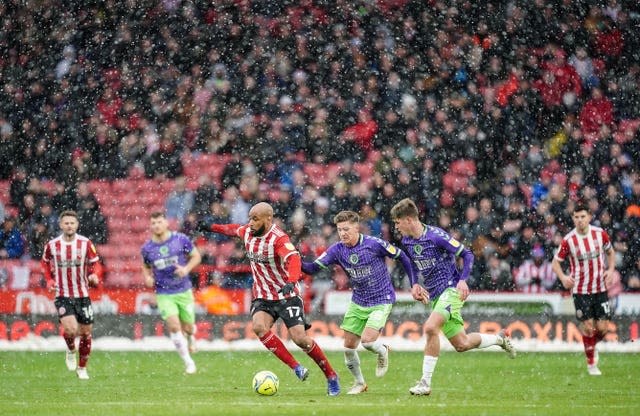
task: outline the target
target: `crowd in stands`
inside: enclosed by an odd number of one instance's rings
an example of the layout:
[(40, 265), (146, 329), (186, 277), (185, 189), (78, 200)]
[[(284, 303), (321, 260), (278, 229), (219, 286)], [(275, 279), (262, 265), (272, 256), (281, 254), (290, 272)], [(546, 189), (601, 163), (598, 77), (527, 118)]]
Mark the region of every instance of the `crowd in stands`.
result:
[[(473, 248), (477, 261), (469, 284), (473, 289), (542, 292), (561, 288), (547, 266), (563, 235), (572, 228), (571, 211), (578, 200), (588, 203), (595, 223), (609, 232), (617, 252), (617, 267), (625, 290), (640, 290), (640, 16), (633, 0), (389, 0), (367, 1), (325, 0), (257, 0), (27, 1), (9, 0), (0, 2), (0, 180), (10, 181), (10, 195), (1, 208), (0, 257), (40, 256), (44, 241), (56, 232), (55, 214), (68, 207), (80, 211), (81, 232), (101, 244), (109, 239), (109, 222), (86, 183), (97, 179), (113, 181), (137, 174), (173, 183), (173, 191), (166, 195), (166, 212), (192, 237), (214, 240), (220, 236), (198, 234), (199, 221), (246, 223), (249, 206), (257, 201), (270, 199), (282, 224), (305, 256), (315, 257), (337, 238), (330, 218), (341, 209), (357, 210), (363, 218), (364, 232), (397, 241), (389, 215), (390, 206), (407, 196), (418, 202), (425, 222), (444, 228)], [(219, 177), (185, 175), (189, 165), (209, 154), (224, 155), (227, 161)], [(317, 277), (318, 285), (344, 287), (344, 281), (330, 274)], [(43, 190), (43, 180), (56, 186)]]

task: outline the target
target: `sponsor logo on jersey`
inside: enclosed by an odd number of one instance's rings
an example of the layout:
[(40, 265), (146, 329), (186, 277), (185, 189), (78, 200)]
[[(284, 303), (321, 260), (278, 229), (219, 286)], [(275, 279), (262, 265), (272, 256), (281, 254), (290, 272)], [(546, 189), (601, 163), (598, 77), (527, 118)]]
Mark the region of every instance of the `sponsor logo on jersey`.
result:
[(450, 242), (450, 244), (454, 247), (458, 247), (460, 246), (460, 242), (454, 238), (451, 238), (449, 242)]
[(386, 248), (389, 253), (393, 255), (394, 255), (398, 252), (397, 251), (396, 247), (392, 245), (388, 245)]
[(288, 242), (284, 244), (285, 248), (286, 248), (291, 251), (295, 251), (295, 247), (292, 243)]

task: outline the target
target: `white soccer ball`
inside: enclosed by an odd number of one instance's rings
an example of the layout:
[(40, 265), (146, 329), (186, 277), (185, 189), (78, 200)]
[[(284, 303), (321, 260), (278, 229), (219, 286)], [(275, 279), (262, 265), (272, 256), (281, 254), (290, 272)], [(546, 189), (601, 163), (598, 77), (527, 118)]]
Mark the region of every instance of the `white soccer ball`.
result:
[(264, 370), (256, 373), (253, 379), (253, 388), (255, 392), (261, 395), (270, 396), (275, 395), (279, 388), (279, 379), (273, 372)]

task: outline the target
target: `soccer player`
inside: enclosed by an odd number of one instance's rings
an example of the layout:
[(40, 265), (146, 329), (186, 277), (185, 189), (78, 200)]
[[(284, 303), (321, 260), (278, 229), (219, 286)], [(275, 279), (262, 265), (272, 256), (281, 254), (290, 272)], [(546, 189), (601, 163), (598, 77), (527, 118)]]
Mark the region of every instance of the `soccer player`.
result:
[(360, 359), (356, 350), (361, 341), (364, 348), (377, 355), (376, 377), (383, 377), (388, 370), (389, 356), (389, 347), (379, 340), (379, 335), (386, 322), (396, 298), (394, 288), (385, 261), (387, 257), (400, 260), (412, 284), (415, 283), (415, 277), (410, 260), (405, 253), (386, 241), (360, 233), (360, 217), (355, 211), (341, 211), (333, 219), (340, 241), (333, 244), (312, 263), (302, 262), (302, 272), (313, 274), (334, 264), (339, 264), (347, 273), (353, 291), (351, 302), (340, 326), (344, 331), (345, 364), (356, 381), (347, 394), (353, 395), (362, 393), (368, 390), (360, 366)]
[(288, 235), (273, 222), (273, 208), (265, 202), (260, 202), (251, 207), (249, 214), (249, 223), (244, 225), (236, 224), (213, 224), (207, 227), (218, 233), (241, 238), (250, 263), (254, 280), (252, 291), (253, 298), (251, 308), (253, 330), (265, 347), (293, 370), (298, 378), (303, 381), (308, 378), (308, 370), (298, 362), (286, 348), (282, 342), (270, 329), (278, 318), (283, 320), (294, 343), (302, 349), (315, 361), (325, 374), (328, 382), (328, 395), (335, 396), (341, 392), (338, 377), (320, 347), (306, 332), (306, 324), (298, 280), (301, 276), (301, 260), (298, 252), (290, 241)]
[(182, 233), (170, 231), (168, 221), (163, 212), (155, 212), (150, 215), (150, 223), (151, 239), (145, 242), (141, 249), (143, 264), (142, 269), (146, 286), (151, 288), (155, 287), (158, 308), (168, 330), (172, 341), (179, 355), (184, 362), (186, 374), (195, 374), (196, 366), (189, 352), (195, 352), (195, 303), (189, 274), (201, 261), (201, 255), (188, 237)]
[[(425, 324), (426, 341), (422, 369), (422, 379), (408, 391), (413, 395), (429, 395), (431, 391), (431, 381), (440, 351), (439, 334), (441, 330), (457, 352), (498, 345), (508, 353), (511, 358), (515, 358), (516, 352), (507, 333), (503, 330), (498, 334), (473, 333), (467, 334), (465, 330), (461, 310), (464, 302), (470, 293), (466, 280), (470, 273), (474, 258), (472, 252), (462, 244), (440, 228), (424, 224), (420, 221), (417, 207), (411, 199), (406, 198), (394, 205), (390, 213), (395, 226), (402, 236), (402, 243), (408, 255), (412, 260), (418, 276), (422, 277), (426, 290), (418, 283), (413, 284), (411, 291), (414, 299), (422, 301), (431, 300), (432, 311)], [(456, 260), (461, 257), (463, 262), (462, 271), (458, 268)]]
[[(98, 285), (103, 272), (95, 246), (89, 239), (77, 233), (79, 225), (77, 213), (73, 211), (63, 211), (59, 217), (59, 224), (62, 234), (46, 243), (41, 264), (49, 289), (55, 292), (54, 304), (58, 312), (59, 320), (63, 329), (63, 337), (67, 346), (65, 362), (69, 371), (76, 371), (78, 378), (82, 380), (89, 379), (87, 365), (91, 351), (92, 335), (92, 327), (94, 320), (92, 306), (88, 289), (89, 285), (93, 287)], [(75, 339), (78, 335), (80, 337), (79, 346), (79, 365), (77, 365)]]
[[(582, 335), (588, 373), (595, 376), (601, 375), (598, 365), (599, 358), (595, 345), (606, 336), (610, 314), (610, 309), (607, 291), (607, 287), (612, 285), (615, 269), (615, 252), (607, 232), (600, 228), (590, 224), (592, 217), (587, 205), (577, 204), (574, 209), (572, 216), (575, 228), (565, 235), (557, 252), (552, 261), (553, 269), (565, 288), (572, 290), (574, 304)], [(561, 264), (568, 256), (570, 261), (570, 271), (567, 275), (563, 270)], [(607, 254), (606, 271), (604, 253)]]

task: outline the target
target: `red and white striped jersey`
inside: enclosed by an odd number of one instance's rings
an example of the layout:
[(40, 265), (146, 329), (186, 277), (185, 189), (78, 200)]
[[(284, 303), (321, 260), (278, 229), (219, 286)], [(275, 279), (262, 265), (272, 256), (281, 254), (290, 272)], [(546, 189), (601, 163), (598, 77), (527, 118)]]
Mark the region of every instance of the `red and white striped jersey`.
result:
[[(236, 234), (243, 239), (247, 257), (250, 261), (254, 281), (252, 289), (253, 299), (281, 300), (286, 298), (278, 291), (287, 283), (288, 276), (285, 264), (288, 257), (298, 253), (285, 232), (274, 224), (263, 236), (253, 236), (248, 224), (238, 227)], [(295, 284), (295, 294), (300, 295), (299, 285)]]
[(609, 236), (602, 228), (596, 226), (590, 225), (587, 233), (583, 235), (579, 234), (575, 228), (565, 236), (555, 257), (562, 262), (568, 257), (570, 261), (570, 275), (575, 279), (575, 283), (572, 292), (578, 294), (587, 294), (598, 293), (607, 291), (604, 279), (605, 263), (605, 254), (612, 246)]
[(66, 242), (61, 235), (56, 238), (49, 241), (45, 247), (42, 260), (53, 274), (57, 287), (55, 297), (63, 297), (80, 298), (89, 296), (88, 287), (88, 267), (99, 260), (99, 256), (93, 243), (86, 237), (79, 235), (71, 242)]
[(553, 272), (551, 263), (548, 261), (544, 261), (538, 265), (532, 259), (525, 261), (518, 269), (515, 275), (515, 283), (518, 290), (527, 293), (543, 293), (551, 289), (554, 285), (557, 279), (557, 275)]

